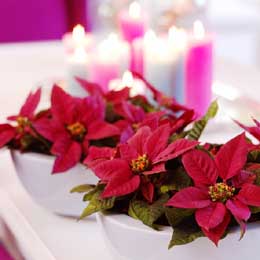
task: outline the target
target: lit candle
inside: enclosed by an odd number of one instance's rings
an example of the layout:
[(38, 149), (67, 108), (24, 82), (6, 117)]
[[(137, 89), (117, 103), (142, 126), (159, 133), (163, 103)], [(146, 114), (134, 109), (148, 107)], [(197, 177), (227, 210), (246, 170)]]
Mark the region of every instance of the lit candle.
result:
[(146, 89), (145, 85), (142, 80), (136, 79), (135, 79), (130, 71), (126, 71), (123, 75), (122, 79), (115, 79), (110, 81), (109, 86), (109, 90), (113, 90), (117, 91), (121, 90), (126, 87), (129, 87), (130, 89), (130, 96), (143, 95), (145, 95)]
[(143, 76), (144, 76), (144, 39), (142, 38), (137, 38), (132, 42), (131, 49), (131, 60), (130, 67), (129, 67), (131, 71), (134, 71), (138, 73)]
[(176, 58), (173, 64), (173, 87), (171, 95), (175, 97), (176, 100), (180, 103), (184, 103), (185, 101), (185, 61), (187, 48), (188, 38), (186, 31), (183, 29), (177, 28), (174, 26), (169, 29), (168, 38), (169, 36), (169, 43), (173, 49), (174, 55)]
[(84, 47), (80, 46), (76, 48), (72, 54), (68, 55), (67, 62), (67, 86), (66, 88), (69, 93), (74, 96), (83, 97), (87, 95), (80, 85), (76, 80), (75, 77), (79, 77), (86, 80), (88, 77), (88, 68), (89, 60), (86, 51)]
[(90, 77), (90, 81), (94, 82), (98, 84), (102, 87), (104, 91), (108, 91), (108, 84), (111, 80), (119, 77), (122, 73), (124, 71), (128, 68), (129, 60), (129, 47), (127, 43), (120, 40), (117, 34), (112, 33), (104, 40), (99, 44), (92, 54), (91, 63), (89, 69)]
[(138, 2), (134, 2), (130, 4), (129, 9), (130, 10), (123, 10), (119, 15), (119, 26), (121, 30), (122, 35), (125, 40), (131, 43), (134, 39), (145, 36), (144, 35), (147, 27), (147, 15), (141, 10), (141, 6)]
[(191, 39), (190, 46), (187, 54), (186, 67), (186, 104), (195, 110), (199, 115), (203, 115), (206, 111), (211, 102), (212, 92), (213, 68), (213, 41), (211, 35), (205, 33), (204, 25), (199, 21), (194, 22), (194, 28), (193, 35)]
[(145, 77), (156, 87), (167, 95), (170, 96), (174, 96), (179, 99), (178, 101), (182, 102), (183, 97), (184, 81), (184, 72), (183, 57), (186, 46), (187, 39), (185, 37), (184, 31), (179, 31), (173, 33), (173, 27), (169, 32), (167, 37), (159, 37), (152, 31), (147, 32), (145, 36), (144, 43), (144, 63)]
[(139, 3), (137, 2), (132, 2), (130, 5), (128, 10), (123, 10), (119, 15), (119, 25), (121, 32), (122, 35), (125, 40), (130, 43), (131, 49), (131, 54), (129, 68), (133, 71), (140, 72), (138, 53), (135, 52), (136, 50), (133, 45), (134, 40), (138, 38), (142, 38), (144, 35), (146, 31), (147, 27), (147, 14), (143, 12)]
[(67, 33), (64, 35), (62, 40), (66, 51), (66, 53), (73, 53), (77, 47), (84, 47), (87, 51), (90, 50), (93, 44), (93, 36), (90, 34), (85, 32), (85, 31), (84, 27), (79, 24), (74, 27), (72, 32), (71, 33)]

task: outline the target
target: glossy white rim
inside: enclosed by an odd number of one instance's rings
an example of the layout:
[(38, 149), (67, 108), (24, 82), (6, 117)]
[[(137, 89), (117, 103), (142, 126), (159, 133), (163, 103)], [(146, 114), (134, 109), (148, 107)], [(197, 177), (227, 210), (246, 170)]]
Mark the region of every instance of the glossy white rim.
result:
[(162, 228), (158, 231), (152, 229), (145, 225), (140, 221), (133, 219), (133, 218), (123, 214), (115, 214), (103, 213), (99, 212), (95, 215), (99, 223), (105, 222), (103, 220), (104, 218), (106, 222), (116, 225), (117, 225), (125, 229), (138, 231), (159, 235), (168, 235), (168, 236), (172, 234), (172, 228), (170, 227), (162, 226)]
[[(162, 226), (162, 228), (158, 231), (152, 229), (145, 225), (140, 221), (136, 220), (129, 216), (124, 214), (111, 214), (103, 212), (98, 212), (96, 215), (97, 220), (102, 226), (105, 218), (105, 223), (110, 223), (114, 225), (116, 225), (124, 229), (131, 230), (148, 233), (151, 234), (158, 236), (163, 236), (168, 235), (166, 236), (171, 236), (173, 231), (171, 227)], [(250, 232), (250, 230), (254, 230), (258, 228), (259, 230), (260, 226), (260, 221), (256, 222), (247, 224), (247, 229), (246, 234)], [(228, 236), (235, 235), (239, 240), (239, 234), (238, 234), (240, 231), (239, 227), (235, 227), (229, 232)]]
[[(38, 161), (42, 161), (53, 164), (55, 159), (55, 157), (51, 155), (42, 154), (38, 153), (30, 152), (25, 152), (23, 153), (18, 150), (10, 150), (11, 156), (14, 157), (23, 157)], [(89, 168), (81, 163), (79, 163), (74, 167), (84, 167), (87, 171), (88, 169)]]

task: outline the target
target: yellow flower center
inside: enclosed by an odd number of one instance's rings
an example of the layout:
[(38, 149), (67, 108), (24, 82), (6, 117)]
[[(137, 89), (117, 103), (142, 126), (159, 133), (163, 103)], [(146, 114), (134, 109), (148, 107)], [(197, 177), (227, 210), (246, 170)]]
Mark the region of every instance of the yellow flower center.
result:
[(76, 122), (76, 123), (68, 125), (67, 128), (67, 129), (73, 138), (75, 138), (80, 141), (83, 139), (86, 133), (86, 129), (83, 124), (82, 124), (78, 122)]
[(132, 127), (134, 131), (137, 131), (139, 127), (140, 126), (136, 123), (132, 124)]
[(209, 187), (209, 194), (213, 202), (225, 202), (229, 199), (234, 196), (235, 188), (232, 186), (230, 186), (225, 183), (217, 183), (214, 185)]
[(145, 172), (143, 171), (149, 170), (150, 166), (150, 162), (148, 156), (145, 154), (141, 156), (138, 156), (138, 158), (134, 160), (132, 160), (131, 164), (131, 168), (133, 172), (138, 173)]
[(28, 118), (26, 117), (19, 116), (16, 120), (17, 124), (18, 124), (17, 129), (16, 127), (18, 133), (23, 133), (25, 128), (25, 127), (30, 126), (31, 123), (30, 122)]

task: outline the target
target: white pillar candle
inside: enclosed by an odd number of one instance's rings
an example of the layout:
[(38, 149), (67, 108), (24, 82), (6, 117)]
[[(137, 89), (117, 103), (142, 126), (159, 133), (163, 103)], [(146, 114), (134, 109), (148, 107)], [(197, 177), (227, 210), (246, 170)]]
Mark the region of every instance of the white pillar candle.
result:
[(67, 33), (63, 36), (62, 41), (65, 48), (65, 52), (70, 54), (74, 52), (76, 48), (81, 47), (83, 47), (88, 51), (93, 47), (94, 41), (92, 34), (88, 33), (86, 33), (84, 27), (79, 24), (74, 27), (72, 32)]
[(117, 34), (111, 33), (106, 39), (101, 42), (93, 52), (91, 56), (91, 61), (89, 69), (90, 75), (90, 81), (94, 82), (98, 84), (102, 87), (104, 91), (108, 91), (108, 85), (111, 80), (119, 77), (122, 73), (124, 71), (128, 68), (129, 60), (129, 45), (125, 42), (120, 39)]
[(179, 99), (183, 99), (183, 94), (179, 94), (184, 88), (184, 83), (180, 84), (180, 83), (184, 77), (183, 66), (183, 55), (186, 44), (186, 39), (183, 35), (183, 31), (179, 32), (180, 31), (173, 32), (173, 27), (169, 32), (168, 36), (158, 37), (153, 31), (149, 31), (146, 35), (144, 41), (144, 59), (145, 77), (157, 88), (164, 93), (169, 96), (175, 96)]
[(175, 63), (174, 61), (173, 68), (173, 87), (171, 95), (175, 97), (176, 100), (180, 103), (184, 103), (185, 101), (185, 84), (186, 86), (185, 77), (185, 64), (187, 49), (188, 41), (188, 37), (187, 32), (183, 29), (177, 28), (174, 26), (170, 28), (168, 38), (169, 36), (169, 43), (173, 49), (173, 52), (177, 53)]
[(129, 87), (130, 89), (130, 96), (133, 97), (139, 95), (145, 95), (146, 91), (146, 87), (144, 83), (140, 80), (133, 77), (132, 73), (130, 71), (126, 71), (123, 75), (122, 79), (115, 79), (110, 81), (109, 86), (109, 90), (113, 90), (117, 91), (121, 90), (126, 87)]
[(86, 33), (84, 27), (80, 25), (74, 26), (73, 33), (68, 33), (64, 35), (63, 39), (63, 43), (65, 47), (66, 62), (67, 72), (66, 76), (67, 82), (66, 87), (68, 92), (73, 95), (81, 97), (86, 96), (86, 92), (81, 88), (80, 84), (76, 81), (75, 77), (79, 77), (83, 79), (88, 79), (88, 66), (89, 62), (88, 53), (90, 51), (93, 44), (93, 37), (89, 34)]
[(66, 89), (70, 94), (75, 96), (82, 97), (87, 96), (87, 94), (80, 85), (75, 78), (76, 77), (82, 78), (83, 79), (87, 79), (88, 77), (88, 69), (89, 61), (86, 50), (82, 47), (77, 47), (71, 55), (68, 55), (67, 60), (67, 85)]

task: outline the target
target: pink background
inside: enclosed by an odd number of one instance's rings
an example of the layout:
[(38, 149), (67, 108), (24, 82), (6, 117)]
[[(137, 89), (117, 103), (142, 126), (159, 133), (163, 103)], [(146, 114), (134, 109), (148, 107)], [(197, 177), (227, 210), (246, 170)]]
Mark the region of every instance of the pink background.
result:
[(42, 40), (59, 39), (66, 32), (71, 30), (75, 24), (79, 23), (83, 24), (87, 29), (87, 0), (45, 0), (41, 1), (31, 0), (2, 0), (0, 3), (0, 42), (11, 42), (34, 41)]

